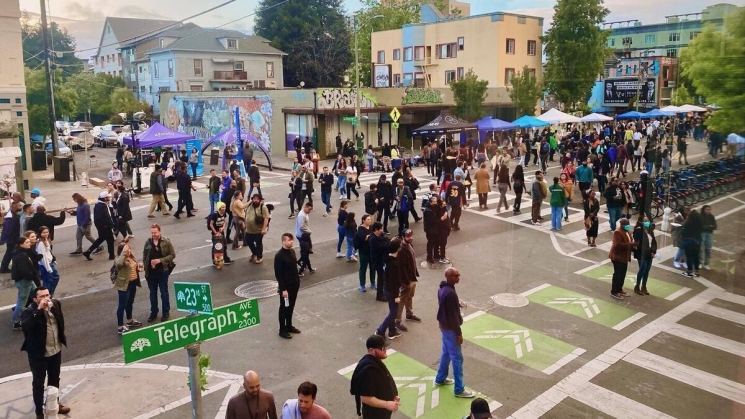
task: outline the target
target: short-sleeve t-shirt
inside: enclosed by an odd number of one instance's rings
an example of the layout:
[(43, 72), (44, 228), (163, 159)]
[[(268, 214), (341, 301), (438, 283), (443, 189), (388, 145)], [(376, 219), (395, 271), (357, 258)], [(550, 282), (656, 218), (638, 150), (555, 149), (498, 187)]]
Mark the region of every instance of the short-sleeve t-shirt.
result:
[(303, 419), (332, 419), (329, 413), (326, 409), (321, 406), (314, 404), (310, 411), (302, 416)]
[(214, 229), (217, 231), (224, 226), (227, 221), (227, 212), (223, 215), (222, 215), (218, 212), (216, 212), (212, 214), (212, 219), (214, 223)]
[(462, 203), (464, 189), (464, 185), (460, 182), (456, 181), (452, 181), (448, 186), (446, 193), (447, 203), (452, 207), (460, 207)]

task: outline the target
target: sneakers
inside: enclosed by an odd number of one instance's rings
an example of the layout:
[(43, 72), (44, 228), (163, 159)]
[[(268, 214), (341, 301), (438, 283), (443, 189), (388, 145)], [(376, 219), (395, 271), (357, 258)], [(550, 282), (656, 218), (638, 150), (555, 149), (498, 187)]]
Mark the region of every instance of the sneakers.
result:
[(614, 298), (619, 300), (623, 300), (624, 298), (624, 296), (620, 293), (612, 293), (609, 295)]
[(347, 259), (349, 263), (350, 262), (357, 262), (358, 260), (355, 256), (351, 256), (351, 257)]
[(688, 278), (692, 278), (695, 276), (692, 273), (683, 271), (684, 272), (681, 272), (682, 275), (688, 277)]
[(377, 290), (377, 286), (375, 284), (371, 284), (370, 287), (370, 289), (375, 290)]
[(296, 215), (294, 213), (290, 215), (289, 214), (288, 219), (292, 219), (295, 218)]
[(157, 319), (157, 313), (153, 314), (150, 314), (146, 321), (149, 323), (151, 323)]
[(316, 272), (318, 270), (315, 268), (309, 268), (310, 273), (312, 274)]
[(452, 385), (454, 384), (454, 380), (450, 378), (446, 378), (445, 380), (441, 382), (433, 381), (433, 385), (436, 386)]
[(12, 329), (14, 331), (21, 331), (22, 329), (21, 323), (19, 322), (17, 322), (13, 324)]
[(387, 340), (387, 338), (385, 334), (386, 333), (380, 333), (377, 329), (375, 332), (375, 335), (382, 337), (385, 340)]
[(324, 212), (323, 215), (323, 217), (328, 217), (329, 213), (330, 212)]
[(129, 331), (129, 329), (125, 326), (121, 326), (123, 327), (118, 327), (118, 334), (121, 335)]
[(406, 326), (399, 322), (397, 322), (395, 326), (396, 328), (397, 329), (403, 332), (408, 332), (408, 328)]
[(446, 258), (441, 258), (437, 261), (442, 264), (446, 264), (450, 263), (450, 260)]
[(263, 258), (256, 258), (254, 261), (255, 264), (261, 264), (263, 262)]
[(72, 256), (78, 256), (83, 254), (82, 250), (75, 250), (77, 251), (70, 252), (69, 255)]
[(251, 262), (254, 262), (256, 259), (256, 255), (252, 255), (249, 257), (249, 261)]
[(420, 323), (421, 323), (422, 320), (417, 316), (412, 314), (413, 315), (407, 316), (406, 315), (406, 320), (415, 322)]
[(674, 260), (673, 263), (673, 265), (674, 267), (679, 269), (683, 267), (683, 265), (679, 262)]
[(467, 390), (464, 390), (463, 392), (455, 394), (455, 397), (462, 398), (473, 398), (475, 397), (475, 393), (472, 392)]
[(101, 247), (103, 246), (99, 247), (92, 252), (92, 254), (96, 255), (102, 253), (103, 251), (103, 247)]
[(359, 289), (360, 292), (366, 292), (366, 288), (364, 286), (360, 286)]
[(541, 226), (541, 225), (540, 221), (532, 221), (532, 225)]
[(346, 256), (342, 253), (338, 252), (337, 251), (336, 258), (343, 258)]
[(388, 338), (392, 340), (397, 338), (403, 335), (399, 332), (398, 331), (394, 331), (394, 333), (389, 333)]
[(707, 264), (703, 266), (705, 270), (711, 270), (710, 265)]

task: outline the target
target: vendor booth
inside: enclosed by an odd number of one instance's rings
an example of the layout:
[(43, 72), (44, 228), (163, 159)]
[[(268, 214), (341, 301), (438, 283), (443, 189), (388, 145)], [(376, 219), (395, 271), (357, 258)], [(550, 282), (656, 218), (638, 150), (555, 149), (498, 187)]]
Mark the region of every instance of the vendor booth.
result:
[[(273, 169), (273, 163), (269, 152), (259, 140), (249, 133), (241, 130), (241, 138), (244, 143), (244, 150), (248, 144), (251, 148), (250, 156), (252, 155), (254, 147), (258, 149), (263, 153), (267, 160), (268, 166), (271, 172)], [(211, 145), (215, 143), (222, 144), (223, 146), (229, 144), (237, 144), (238, 140), (238, 134), (236, 128), (235, 127), (222, 132), (213, 137), (203, 146), (202, 151), (203, 152)], [(225, 168), (228, 164), (225, 154), (223, 154), (222, 168)], [(246, 152), (244, 152), (244, 160), (246, 156)]]
[[(145, 130), (135, 134), (134, 142), (131, 135), (123, 137), (123, 144), (141, 149), (169, 146), (182, 146), (190, 152), (194, 148), (201, 151), (200, 142), (193, 136), (169, 129), (157, 122)], [(146, 164), (146, 166), (142, 164), (142, 156), (140, 153), (140, 160), (137, 164), (132, 182), (132, 187), (135, 192), (139, 193), (145, 188), (149, 187), (149, 183), (150, 175), (155, 171), (155, 163)], [(174, 162), (170, 161), (166, 170), (166, 176), (172, 170)], [(199, 160), (198, 169), (202, 164), (202, 156), (199, 152)]]

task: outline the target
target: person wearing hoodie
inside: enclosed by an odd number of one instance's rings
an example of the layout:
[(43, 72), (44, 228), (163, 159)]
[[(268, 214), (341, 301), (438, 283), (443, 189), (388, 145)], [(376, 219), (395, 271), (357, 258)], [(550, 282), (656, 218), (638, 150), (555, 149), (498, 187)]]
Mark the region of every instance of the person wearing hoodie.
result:
[(653, 232), (654, 226), (646, 216), (641, 216), (633, 232), (633, 241), (641, 244), (633, 250), (633, 255), (637, 260), (639, 265), (639, 269), (637, 273), (637, 279), (634, 292), (639, 295), (650, 295), (646, 286), (648, 278), (657, 249), (657, 242)]
[(36, 265), (36, 261), (32, 260), (29, 252), (32, 246), (31, 241), (25, 237), (17, 238), (12, 257), (12, 264), (11, 277), (14, 282), (17, 289), (17, 301), (12, 315), (13, 331), (22, 331), (20, 319), (21, 313), (24, 309), (29, 296), (35, 286), (41, 286), (38, 269)]
[[(456, 397), (467, 398), (473, 398), (476, 394), (465, 389), (463, 381), (463, 356), (461, 350), (463, 339), (461, 328), (463, 321), (460, 309), (465, 308), (465, 303), (459, 300), (454, 286), (460, 282), (460, 273), (456, 268), (450, 267), (445, 270), (445, 280), (440, 283), (438, 294), (438, 307), (437, 317), (442, 337), (442, 349), (437, 374), (434, 380), (434, 386), (454, 385), (454, 393)], [(451, 361), (453, 366), (453, 380), (447, 377)]]
[(384, 337), (387, 328), (389, 339), (394, 339), (401, 336), (401, 332), (397, 330), (395, 321), (398, 313), (398, 308), (400, 301), (400, 293), (402, 272), (398, 257), (399, 250), (401, 249), (401, 239), (397, 237), (390, 241), (388, 248), (388, 254), (385, 258), (384, 267), (385, 278), (384, 285), (385, 286), (384, 295), (388, 304), (389, 311), (386, 317), (375, 332), (379, 336)]
[(298, 388), (298, 399), (288, 399), (283, 406), (282, 410), (281, 419), (331, 419), (330, 415), (326, 409), (315, 403), (318, 387), (313, 383), (306, 381), (301, 384)]
[(710, 270), (710, 264), (711, 250), (713, 246), (713, 233), (717, 228), (717, 224), (715, 216), (712, 213), (710, 205), (704, 205), (701, 211), (702, 225), (701, 242), (704, 252), (704, 269)]
[(575, 176), (577, 182), (582, 195), (583, 202), (587, 200), (587, 195), (586, 191), (589, 190), (592, 185), (594, 178), (594, 174), (592, 168), (589, 167), (586, 160), (582, 160), (580, 166), (576, 169)]
[(114, 223), (108, 203), (110, 196), (108, 192), (104, 191), (99, 194), (99, 198), (94, 207), (94, 222), (99, 236), (83, 254), (88, 261), (93, 260), (90, 256), (93, 250), (97, 249), (105, 241), (107, 244), (109, 256), (109, 260), (115, 260), (114, 247), (114, 237), (113, 233)]
[(394, 189), (392, 184), (387, 179), (385, 174), (380, 176), (377, 186), (377, 196), (378, 200), (377, 209), (377, 221), (382, 222), (384, 233), (389, 236), (388, 227), (388, 222), (390, 218), (392, 218), (391, 210), (394, 200)]
[(50, 240), (54, 240), (54, 227), (63, 224), (65, 220), (65, 210), (60, 211), (59, 217), (56, 217), (46, 214), (46, 209), (44, 205), (40, 205), (36, 208), (36, 212), (28, 222), (26, 229), (39, 233), (40, 228), (44, 226), (48, 227)]

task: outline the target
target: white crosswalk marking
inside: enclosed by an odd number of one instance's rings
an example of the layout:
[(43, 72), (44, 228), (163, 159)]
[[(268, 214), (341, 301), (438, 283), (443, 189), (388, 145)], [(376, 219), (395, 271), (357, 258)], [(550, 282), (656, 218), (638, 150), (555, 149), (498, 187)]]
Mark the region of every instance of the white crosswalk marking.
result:
[(674, 419), (673, 417), (665, 414), (626, 397), (591, 383), (587, 383), (581, 388), (572, 394), (572, 398), (586, 405), (616, 418), (633, 419), (647, 419), (651, 418), (660, 419)]
[(522, 344), (524, 343), (526, 348), (526, 352), (532, 352), (533, 350), (532, 340), (528, 330), (492, 330), (483, 332), (485, 335), (478, 335), (473, 338), (478, 339), (498, 339), (496, 338), (512, 339), (514, 343), (515, 347), (516, 358), (520, 358), (523, 357), (523, 353)]
[(559, 297), (547, 303), (549, 304), (559, 305), (570, 304), (575, 304), (580, 305), (583, 309), (585, 313), (588, 318), (593, 318), (595, 314), (600, 314), (600, 309), (595, 303), (594, 298), (582, 298), (564, 297)]

